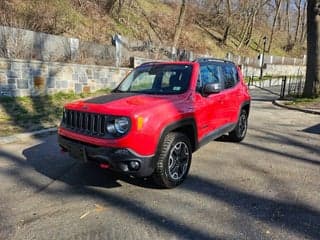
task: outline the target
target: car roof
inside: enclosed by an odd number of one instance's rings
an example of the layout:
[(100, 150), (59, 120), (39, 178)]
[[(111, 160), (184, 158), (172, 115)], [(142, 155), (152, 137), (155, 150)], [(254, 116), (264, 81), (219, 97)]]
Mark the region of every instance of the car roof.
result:
[(137, 67), (153, 65), (164, 65), (162, 64), (171, 65), (181, 65), (188, 64), (186, 65), (202, 64), (200, 65), (212, 63), (219, 64), (229, 64), (234, 66), (237, 65), (233, 62), (228, 60), (215, 58), (198, 58), (192, 61), (152, 61), (143, 63)]
[(143, 66), (154, 65), (193, 65), (196, 63), (189, 61), (166, 61), (168, 62), (162, 61), (163, 62), (159, 61), (152, 61), (154, 62), (150, 61), (152, 62), (147, 62), (143, 63), (140, 65), (139, 66), (139, 67)]
[(192, 62), (205, 63), (222, 63), (235, 65), (235, 63), (231, 61), (223, 59), (213, 58), (198, 58), (196, 59)]

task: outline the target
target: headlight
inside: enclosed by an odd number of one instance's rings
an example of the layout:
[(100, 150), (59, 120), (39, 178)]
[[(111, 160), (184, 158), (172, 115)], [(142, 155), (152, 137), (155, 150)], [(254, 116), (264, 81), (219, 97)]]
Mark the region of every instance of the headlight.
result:
[(113, 135), (119, 136), (123, 135), (128, 132), (128, 131), (130, 127), (130, 120), (126, 117), (117, 117), (113, 119), (112, 120), (107, 122), (106, 129), (108, 132), (109, 133)]
[(122, 134), (126, 133), (129, 129), (129, 122), (128, 118), (122, 117), (120, 118), (116, 118), (115, 121), (115, 125), (114, 123), (116, 131), (120, 133), (121, 134)]

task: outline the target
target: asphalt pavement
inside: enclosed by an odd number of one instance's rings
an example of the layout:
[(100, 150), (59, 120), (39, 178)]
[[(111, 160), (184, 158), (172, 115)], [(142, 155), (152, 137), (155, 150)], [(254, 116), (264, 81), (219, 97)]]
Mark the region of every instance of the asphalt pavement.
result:
[(189, 177), (182, 185), (175, 189), (167, 190), (159, 189), (147, 179), (136, 179), (115, 174), (91, 165), (80, 163), (59, 150), (56, 133), (45, 136), (29, 136), (14, 142), (0, 145), (0, 239), (154, 239), (320, 239), (320, 116), (284, 109), (273, 105), (272, 101), (279, 96), (260, 89), (251, 89), (253, 99), (249, 122), (249, 128), (246, 139), (240, 144), (223, 141), (212, 141), (194, 154)]

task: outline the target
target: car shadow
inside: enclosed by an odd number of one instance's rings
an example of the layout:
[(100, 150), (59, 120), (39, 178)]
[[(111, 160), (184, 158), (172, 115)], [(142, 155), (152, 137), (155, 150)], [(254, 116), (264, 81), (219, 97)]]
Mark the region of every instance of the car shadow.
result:
[[(29, 148), (22, 152), (24, 157), (18, 156), (12, 153), (0, 149), (0, 156), (11, 161), (11, 168), (7, 169), (3, 169), (0, 173), (12, 180), (19, 181), (19, 183), (26, 187), (32, 188), (32, 192), (30, 196), (25, 196), (25, 198), (41, 193), (43, 195), (53, 196), (61, 195), (67, 198), (77, 196), (81, 197), (86, 196), (101, 202), (127, 215), (142, 219), (149, 224), (156, 227), (162, 231), (170, 233), (177, 237), (184, 239), (219, 239), (223, 240), (227, 238), (197, 228), (191, 225), (184, 224), (183, 220), (170, 217), (160, 211), (154, 210), (147, 207), (138, 200), (132, 198), (128, 198), (117, 191), (104, 191), (93, 186), (97, 186), (103, 188), (109, 188), (122, 187), (118, 181), (121, 177), (116, 177), (107, 171), (81, 164), (65, 155), (60, 153), (57, 144), (52, 142), (53, 138), (49, 137), (39, 144)], [(5, 214), (1, 211), (0, 218), (0, 238), (10, 236), (10, 234), (14, 234), (14, 229), (9, 229), (14, 223), (10, 224), (9, 212)], [(44, 182), (39, 175), (39, 179), (34, 175), (31, 179), (25, 170), (33, 167), (35, 171), (49, 178)], [(121, 178), (131, 184), (135, 184), (147, 187), (149, 185), (139, 181), (133, 180), (129, 177)], [(65, 183), (66, 186), (54, 187), (49, 187), (55, 181)], [(8, 227), (5, 232), (1, 227)], [(6, 220), (1, 222), (2, 217)], [(6, 225), (2, 225), (4, 221)], [(10, 207), (5, 208), (10, 210)]]
[(315, 134), (320, 134), (320, 124), (317, 124), (312, 126), (302, 130), (303, 132)]
[[(106, 188), (114, 188), (121, 187), (121, 181), (131, 184), (146, 188), (157, 188), (147, 179), (139, 179), (133, 178), (101, 169), (91, 164), (83, 164), (71, 158), (66, 154), (61, 152), (56, 141), (56, 134), (46, 138), (39, 144), (24, 150), (23, 153), (26, 159), (24, 166), (33, 168), (38, 172), (51, 179), (60, 181), (70, 186), (61, 191), (66, 195), (87, 195), (101, 200), (134, 216), (142, 216), (151, 223), (156, 225), (161, 228), (174, 233), (178, 232), (187, 236), (197, 236), (201, 239), (219, 239), (218, 235), (213, 238), (206, 231), (199, 231), (191, 226), (184, 225), (174, 219), (166, 218), (166, 223), (162, 223), (163, 216), (162, 214), (148, 209), (139, 204), (139, 202), (132, 199), (123, 198), (113, 191), (100, 191), (90, 186)], [(180, 191), (187, 192), (220, 201), (235, 209), (240, 214), (234, 217), (240, 222), (247, 216), (264, 223), (275, 227), (280, 226), (285, 230), (303, 235), (312, 239), (319, 239), (319, 224), (320, 214), (318, 210), (303, 202), (274, 199), (259, 195), (253, 192), (247, 192), (240, 189), (214, 179), (199, 176), (191, 174), (188, 178), (185, 183), (179, 186)], [(44, 192), (48, 194), (57, 194), (56, 190), (44, 191), (50, 184), (40, 186), (30, 182), (29, 184), (36, 188), (36, 192)], [(247, 231), (257, 237), (255, 231), (261, 232), (255, 229), (251, 222), (248, 222), (245, 227)], [(14, 158), (8, 152), (7, 154), (14, 162)], [(268, 238), (264, 234), (262, 238)], [(309, 222), (304, 222), (306, 218)]]
[(131, 184), (146, 188), (158, 189), (159, 187), (152, 182), (150, 178), (137, 178), (109, 170), (100, 168), (97, 164), (90, 162), (85, 163), (70, 157), (68, 153), (61, 151), (57, 143), (55, 134), (44, 139), (44, 142), (24, 150), (23, 155), (25, 156), (27, 165), (29, 165), (37, 171), (53, 180), (60, 180), (72, 186), (91, 186), (107, 188), (111, 188), (120, 187), (121, 185), (118, 181), (120, 180)]
[[(182, 188), (193, 193), (205, 196), (213, 199), (214, 200), (220, 200), (238, 209), (238, 211), (259, 221), (290, 230), (294, 232), (302, 234), (306, 237), (312, 239), (319, 239), (320, 235), (319, 228), (320, 212), (316, 209), (302, 202), (296, 201), (287, 201), (271, 199), (245, 192), (233, 187), (219, 183), (210, 179), (198, 176), (191, 175), (188, 179), (188, 184), (182, 185)], [(258, 239), (267, 239), (267, 236), (260, 237)], [(243, 226), (244, 227), (249, 223), (244, 223)]]

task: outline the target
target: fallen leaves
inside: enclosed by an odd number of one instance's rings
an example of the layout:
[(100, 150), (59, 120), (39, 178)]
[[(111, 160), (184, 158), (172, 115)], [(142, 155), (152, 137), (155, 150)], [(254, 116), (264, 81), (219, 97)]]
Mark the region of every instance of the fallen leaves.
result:
[(103, 206), (98, 204), (94, 204), (94, 209), (92, 209), (86, 212), (80, 216), (80, 219), (83, 219), (89, 215), (89, 214), (94, 213), (100, 213), (106, 210), (106, 207)]

